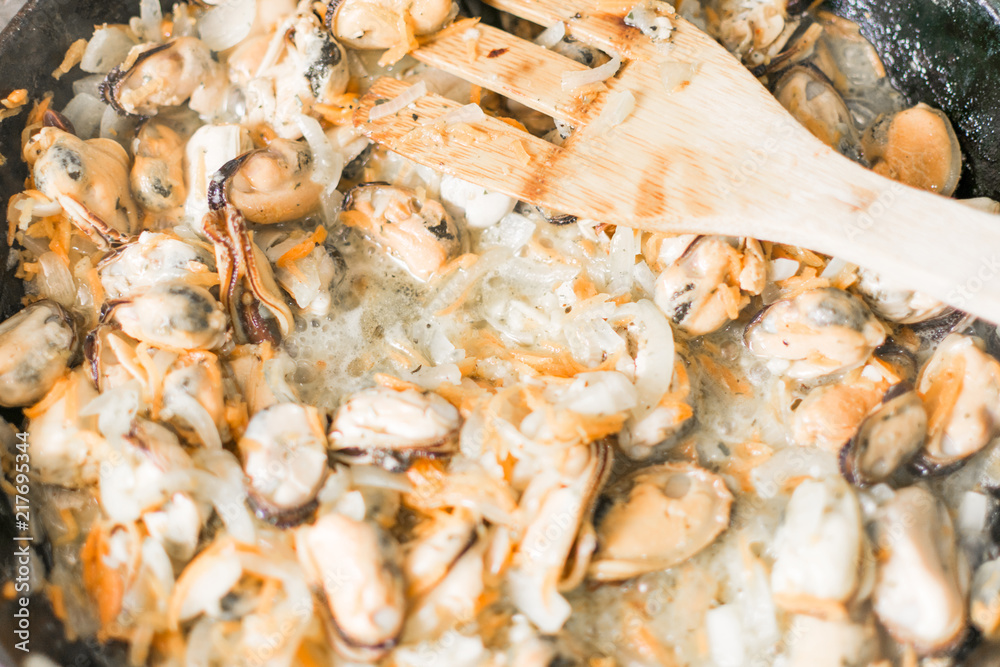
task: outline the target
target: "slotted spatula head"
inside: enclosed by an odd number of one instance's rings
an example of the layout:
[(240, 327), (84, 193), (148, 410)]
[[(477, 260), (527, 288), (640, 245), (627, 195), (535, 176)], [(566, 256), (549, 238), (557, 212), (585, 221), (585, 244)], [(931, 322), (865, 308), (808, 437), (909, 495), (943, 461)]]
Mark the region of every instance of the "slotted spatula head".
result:
[(557, 211), (654, 231), (716, 233), (750, 237), (805, 246), (881, 272), (902, 285), (928, 293), (993, 321), (1000, 321), (1000, 280), (972, 292), (958, 292), (983, 262), (997, 261), (985, 250), (1000, 249), (1000, 225), (994, 217), (884, 179), (837, 154), (799, 125), (742, 65), (710, 37), (676, 14), (667, 13), (672, 30), (668, 41), (657, 43), (625, 22), (631, 4), (568, 2), (561, 0), (488, 0), (492, 6), (545, 26), (564, 21), (567, 33), (621, 60), (621, 65), (597, 95), (592, 88), (565, 89), (566, 73), (581, 72), (587, 66), (497, 29), (478, 24), (471, 58), (468, 30), (450, 30), (433, 37), (412, 54), (415, 58), (573, 125), (576, 131), (559, 147), (490, 116), (463, 123), (438, 122), (461, 104), (436, 95), (424, 95), (403, 111), (371, 121), (371, 108), (406, 91), (408, 83), (381, 78), (362, 99), (354, 121), (368, 137), (413, 160), (513, 197)]

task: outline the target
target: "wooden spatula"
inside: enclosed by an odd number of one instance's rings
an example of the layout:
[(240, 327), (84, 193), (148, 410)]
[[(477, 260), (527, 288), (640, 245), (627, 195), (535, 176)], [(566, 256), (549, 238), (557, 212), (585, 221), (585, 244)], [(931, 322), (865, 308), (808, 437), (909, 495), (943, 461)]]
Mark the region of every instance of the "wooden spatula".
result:
[[(493, 6), (547, 27), (563, 20), (568, 34), (621, 59), (621, 67), (594, 99), (581, 101), (578, 90), (563, 90), (563, 73), (582, 71), (587, 67), (542, 47), (485, 25), (475, 26), (479, 34), (449, 30), (412, 53), (422, 61), (573, 125), (577, 129), (561, 148), (490, 116), (464, 123), (434, 123), (462, 104), (429, 93), (400, 112), (371, 121), (371, 108), (406, 91), (408, 83), (381, 78), (362, 99), (353, 121), (369, 138), (413, 160), (496, 191), (561, 212), (646, 230), (734, 235), (804, 246), (877, 271), (900, 286), (922, 291), (992, 322), (1000, 322), (1000, 218), (883, 178), (839, 155), (805, 130), (739, 62), (711, 38), (677, 15), (670, 17), (675, 30), (667, 47), (654, 45), (642, 32), (623, 23), (629, 7), (569, 0), (487, 0)], [(618, 108), (626, 91), (634, 96), (634, 108), (619, 125), (607, 123), (609, 103)]]

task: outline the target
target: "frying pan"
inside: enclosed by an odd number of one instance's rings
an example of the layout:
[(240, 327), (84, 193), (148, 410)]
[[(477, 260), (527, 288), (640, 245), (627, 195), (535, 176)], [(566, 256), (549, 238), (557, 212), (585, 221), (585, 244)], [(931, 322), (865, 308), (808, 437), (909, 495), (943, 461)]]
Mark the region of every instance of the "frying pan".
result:
[[(861, 25), (862, 33), (875, 45), (894, 85), (913, 103), (922, 101), (942, 109), (953, 122), (966, 160), (956, 197), (988, 196), (1000, 200), (1000, 0), (829, 0), (824, 7)], [(55, 91), (55, 108), (61, 108), (71, 97), (72, 74), (57, 82), (49, 76), (74, 40), (91, 35), (94, 24), (122, 22), (138, 11), (138, 0), (31, 0), (0, 35), (0, 94), (26, 87), (33, 98), (49, 90)], [(39, 596), (31, 600), (31, 653), (48, 655), (56, 664), (86, 667), (126, 665), (124, 646), (68, 641), (46, 602)], [(22, 116), (0, 123), (0, 152), (10, 160), (0, 171), (0, 204), (22, 189), (26, 172), (19, 160)], [(0, 495), (0, 587), (13, 576), (13, 516), (6, 498)], [(0, 317), (6, 318), (20, 307), (21, 287), (6, 268), (8, 250), (0, 233)], [(0, 602), (0, 666), (20, 665), (25, 654), (13, 649), (12, 605)], [(489, 18), (489, 8), (482, 8), (478, 0), (466, 0), (471, 13)], [(51, 557), (43, 542), (35, 545), (42, 565)], [(10, 412), (3, 415), (17, 425), (20, 415)], [(173, 2), (163, 2), (165, 12)]]

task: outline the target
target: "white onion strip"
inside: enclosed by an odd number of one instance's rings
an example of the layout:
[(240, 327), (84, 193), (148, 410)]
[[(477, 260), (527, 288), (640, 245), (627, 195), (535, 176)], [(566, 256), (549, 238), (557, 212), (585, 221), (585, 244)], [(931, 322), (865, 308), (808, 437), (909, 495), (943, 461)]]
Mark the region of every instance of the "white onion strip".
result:
[(422, 97), (427, 94), (427, 87), (425, 81), (420, 81), (399, 95), (381, 104), (372, 107), (369, 113), (369, 120), (372, 121), (395, 114)]
[(634, 110), (636, 102), (634, 95), (631, 91), (611, 91), (607, 96), (606, 101), (598, 117), (592, 125), (592, 136), (601, 136), (610, 132), (627, 119)]
[(214, 51), (222, 51), (230, 48), (241, 42), (250, 34), (257, 11), (257, 0), (227, 0), (207, 11), (198, 22), (199, 35), (204, 43)]
[(833, 257), (829, 262), (820, 275), (821, 278), (833, 279), (847, 266), (847, 262), (839, 258)]
[(621, 65), (621, 60), (617, 55), (605, 63), (595, 68), (573, 72), (563, 72), (561, 80), (561, 87), (563, 91), (573, 90), (587, 85), (604, 81), (610, 78), (616, 74)]
[(456, 123), (468, 123), (477, 122), (485, 120), (486, 115), (480, 106), (474, 103), (470, 103), (461, 107), (454, 109), (438, 119), (438, 121), (446, 125)]
[(140, 21), (147, 41), (159, 41), (162, 37), (162, 12), (159, 0), (140, 0)]
[(534, 39), (535, 44), (550, 49), (560, 42), (566, 34), (565, 22), (559, 21), (547, 28)]
[(299, 115), (297, 119), (297, 123), (312, 152), (313, 160), (313, 171), (311, 178), (314, 182), (324, 185), (331, 184), (334, 188), (339, 182), (344, 164), (344, 159), (342, 155), (335, 151), (317, 120), (309, 116)]

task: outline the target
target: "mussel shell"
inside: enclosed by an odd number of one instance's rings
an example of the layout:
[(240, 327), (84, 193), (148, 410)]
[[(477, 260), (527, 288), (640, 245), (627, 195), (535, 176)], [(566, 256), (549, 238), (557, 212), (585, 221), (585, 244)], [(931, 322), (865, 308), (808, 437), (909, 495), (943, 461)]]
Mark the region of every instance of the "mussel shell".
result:
[[(849, 157), (855, 158), (859, 156), (858, 133), (848, 108), (832, 83), (818, 68), (810, 65), (796, 65), (784, 71), (776, 80), (772, 88), (773, 94), (790, 113), (815, 136), (828, 145)], [(801, 85), (801, 97), (797, 95), (793, 85)]]
[(147, 59), (172, 47), (173, 43), (165, 43), (154, 47), (140, 53), (130, 67), (124, 70), (119, 66), (113, 68), (99, 86), (99, 90), (102, 100), (109, 105), (121, 116), (138, 115), (129, 113), (120, 103), (118, 99), (122, 85), (137, 66)]
[(76, 326), (72, 315), (57, 303), (45, 300), (37, 302), (28, 306), (0, 324), (0, 405), (8, 407), (21, 407), (33, 404), (42, 398), (68, 370), (71, 359), (76, 352), (77, 342)]
[(315, 499), (301, 506), (292, 508), (278, 508), (252, 489), (248, 488), (247, 503), (257, 518), (281, 529), (291, 528), (310, 521), (314, 518), (319, 504)]
[[(641, 468), (614, 483), (605, 493), (612, 501), (595, 520), (598, 536), (598, 547), (590, 565), (590, 577), (601, 581), (619, 581), (645, 573), (674, 566), (689, 559), (707, 547), (728, 527), (733, 497), (721, 477), (690, 463), (672, 462)], [(621, 530), (632, 530), (625, 542), (615, 543), (615, 537), (621, 537)], [(629, 517), (629, 512), (653, 510), (650, 514)], [(685, 497), (692, 503), (690, 507), (679, 505)], [(671, 529), (680, 530), (681, 534), (663, 535)], [(693, 513), (688, 517), (685, 510)]]
[(856, 485), (863, 486), (884, 481), (896, 470), (907, 463), (921, 448), (926, 437), (927, 427), (927, 415), (919, 395), (906, 383), (898, 383), (888, 390), (881, 405), (867, 417), (855, 435), (840, 451), (840, 464), (842, 473), (847, 480)]

